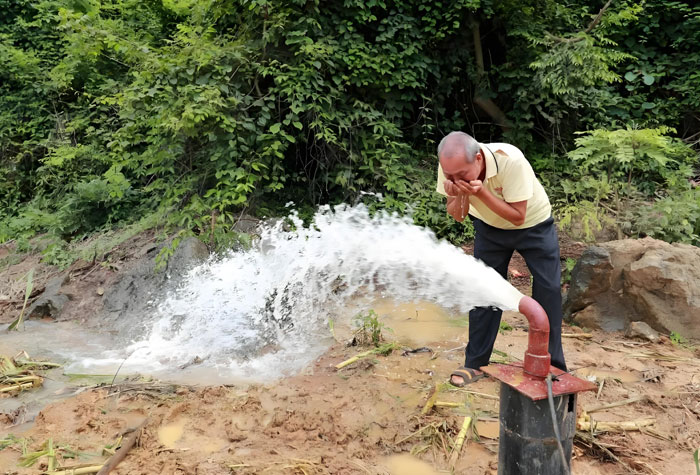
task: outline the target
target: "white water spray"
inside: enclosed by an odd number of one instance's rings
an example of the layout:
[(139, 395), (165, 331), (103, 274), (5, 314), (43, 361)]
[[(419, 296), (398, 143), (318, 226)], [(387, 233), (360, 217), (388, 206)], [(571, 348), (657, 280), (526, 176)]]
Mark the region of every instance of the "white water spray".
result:
[(292, 215), (295, 231), (285, 230), (283, 222), (262, 231), (261, 238), (252, 249), (216, 258), (193, 269), (180, 287), (160, 304), (149, 335), (120, 352), (105, 352), (105, 358), (84, 360), (83, 365), (89, 368), (126, 359), (122, 371), (165, 372), (171, 374), (196, 357), (204, 367), (215, 368), (222, 379), (248, 379), (263, 374), (270, 378), (300, 370), (323, 352), (331, 342), (327, 322), (344, 312), (338, 312), (357, 296), (375, 295), (402, 301), (426, 300), (463, 313), (476, 306), (496, 306), (506, 310), (516, 310), (522, 294), (489, 267), (446, 242), (437, 240), (431, 231), (413, 225), (409, 218), (379, 213), (372, 217), (363, 205), (352, 207), (320, 208), (309, 228), (303, 228), (301, 220)]

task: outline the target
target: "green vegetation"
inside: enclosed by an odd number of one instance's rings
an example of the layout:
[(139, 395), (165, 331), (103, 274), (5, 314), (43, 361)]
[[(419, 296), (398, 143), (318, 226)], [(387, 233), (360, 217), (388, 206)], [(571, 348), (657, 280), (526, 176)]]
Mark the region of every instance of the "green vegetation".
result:
[(698, 244), (700, 209), (697, 147), (700, 134), (700, 7), (689, 1), (651, 0), (645, 2), (456, 0), (448, 2), (402, 1), (339, 2), (256, 0), (165, 0), (156, 3), (131, 0), (0, 0), (0, 195), (0, 243), (15, 239), (17, 247), (32, 250), (31, 238), (46, 232), (50, 243), (42, 250), (44, 262), (64, 267), (77, 257), (76, 243), (120, 227), (162, 226), (168, 233), (197, 236), (214, 248), (233, 244), (226, 237), (242, 212), (259, 216), (282, 213), (284, 203), (291, 200), (305, 210), (321, 203), (354, 202), (361, 191), (382, 193), (383, 201), (364, 194), (371, 207), (413, 213), (414, 221), (457, 243), (471, 238), (472, 229), (447, 217), (442, 198), (435, 193), (435, 144), (448, 130), (466, 130), (482, 141), (508, 141), (522, 148), (543, 179), (562, 224), (588, 240), (608, 226), (621, 235), (655, 237)]
[(562, 284), (566, 284), (570, 283), (571, 279), (571, 275), (574, 268), (577, 262), (577, 260), (573, 258), (567, 257), (565, 261), (564, 266), (562, 270)]
[(678, 333), (674, 331), (672, 331), (669, 336), (671, 343), (675, 346), (680, 346), (684, 347), (688, 345), (688, 340)]
[(380, 345), (384, 340), (382, 332), (384, 329), (391, 330), (379, 321), (379, 316), (374, 310), (370, 309), (366, 314), (359, 313), (355, 318), (355, 325), (357, 328), (354, 335), (354, 341), (360, 345), (372, 345), (376, 347)]
[(499, 333), (504, 334), (509, 331), (513, 331), (513, 327), (506, 321), (502, 319), (499, 324)]

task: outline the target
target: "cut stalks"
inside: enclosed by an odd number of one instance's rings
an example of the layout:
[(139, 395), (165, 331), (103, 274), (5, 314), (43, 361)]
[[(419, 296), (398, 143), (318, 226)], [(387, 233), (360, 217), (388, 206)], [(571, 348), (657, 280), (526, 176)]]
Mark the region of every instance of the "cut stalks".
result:
[(336, 365), (335, 368), (339, 370), (369, 356), (381, 354), (382, 355), (387, 355), (391, 353), (394, 349), (399, 348), (397, 344), (392, 342), (381, 345), (379, 347), (363, 352)]

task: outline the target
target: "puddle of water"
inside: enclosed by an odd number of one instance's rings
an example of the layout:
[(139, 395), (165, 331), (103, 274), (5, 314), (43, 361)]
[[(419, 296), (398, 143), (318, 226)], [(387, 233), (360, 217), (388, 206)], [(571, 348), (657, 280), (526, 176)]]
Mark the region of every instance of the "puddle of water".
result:
[(438, 472), (428, 464), (408, 454), (401, 454), (388, 457), (385, 461), (385, 463), (391, 475), (437, 475)]
[(478, 434), (480, 438), (498, 439), (499, 437), (500, 425), (498, 421), (486, 421), (478, 420), (476, 424), (476, 429)]
[(392, 299), (379, 299), (371, 304), (371, 308), (378, 314), (382, 323), (392, 331), (387, 333), (399, 342), (416, 346), (423, 346), (433, 342), (442, 341), (462, 340), (466, 338), (466, 325), (467, 319), (466, 315), (456, 318), (454, 314), (434, 303), (425, 301), (407, 302), (399, 302)]
[(582, 368), (575, 371), (576, 376), (593, 382), (604, 380), (602, 379), (618, 380), (623, 383), (632, 383), (641, 381), (641, 375), (631, 371), (620, 371), (606, 370), (595, 368)]
[(162, 445), (168, 448), (186, 448), (209, 454), (216, 452), (224, 448), (228, 444), (224, 440), (192, 433), (192, 431), (186, 432), (185, 427), (188, 421), (183, 417), (171, 423), (161, 426), (157, 431), (158, 438)]
[(185, 421), (183, 418), (172, 423), (162, 426), (158, 430), (158, 439), (166, 448), (174, 448), (176, 443), (182, 438), (184, 431)]

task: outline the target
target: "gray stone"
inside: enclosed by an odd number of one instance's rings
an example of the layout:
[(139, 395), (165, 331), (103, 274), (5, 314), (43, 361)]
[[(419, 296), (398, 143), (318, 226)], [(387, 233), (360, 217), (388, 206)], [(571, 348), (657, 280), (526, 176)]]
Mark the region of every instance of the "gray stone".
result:
[(69, 281), (69, 275), (65, 274), (52, 279), (46, 284), (44, 292), (37, 299), (27, 310), (27, 318), (39, 318), (48, 317), (57, 318), (65, 305), (71, 298), (67, 295), (60, 293), (61, 287)]
[(236, 222), (233, 227), (234, 232), (249, 234), (256, 234), (258, 231), (262, 223), (263, 222), (259, 219), (249, 215), (242, 215)]
[(206, 245), (198, 239), (193, 237), (189, 237), (181, 241), (168, 261), (166, 267), (167, 271), (170, 276), (179, 276), (183, 275), (193, 267), (205, 261), (209, 256), (209, 251)]
[(569, 316), (583, 309), (594, 302), (596, 296), (607, 291), (610, 287), (613, 267), (610, 255), (607, 249), (597, 246), (592, 246), (585, 250), (577, 262), (572, 272), (570, 286), (564, 301), (564, 314)]
[(640, 338), (648, 340), (652, 342), (658, 341), (659, 337), (659, 333), (654, 330), (647, 323), (636, 321), (638, 322), (630, 322), (629, 326), (626, 333), (626, 336), (632, 338)]
[(136, 261), (129, 270), (124, 273), (118, 281), (105, 289), (103, 299), (105, 319), (116, 321), (132, 322), (124, 333), (128, 336), (139, 335), (144, 329), (139, 327), (142, 315), (153, 310), (156, 301), (161, 299), (168, 291), (176, 287), (192, 267), (203, 262), (210, 255), (206, 245), (194, 237), (182, 240), (169, 259), (164, 269), (156, 272), (156, 257), (159, 252), (158, 248), (150, 249), (148, 253)]

